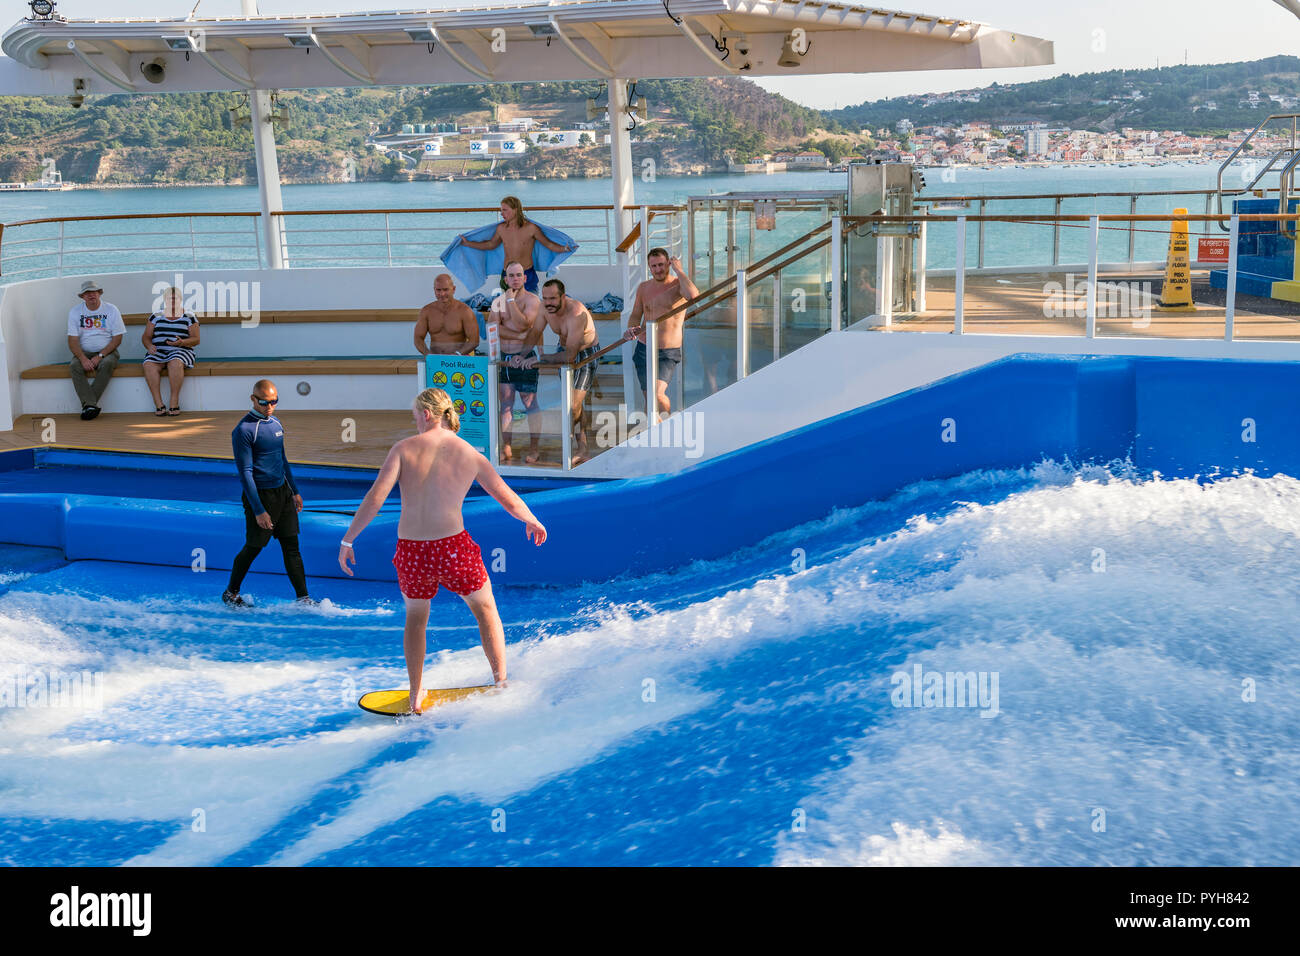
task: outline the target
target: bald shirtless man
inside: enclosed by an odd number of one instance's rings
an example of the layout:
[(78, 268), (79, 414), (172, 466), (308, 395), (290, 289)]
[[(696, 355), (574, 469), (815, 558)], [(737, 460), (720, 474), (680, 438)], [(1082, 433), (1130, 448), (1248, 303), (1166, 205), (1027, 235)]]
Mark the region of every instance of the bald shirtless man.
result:
[(512, 427), (515, 396), (517, 392), (527, 414), (530, 436), (530, 447), (525, 459), (526, 464), (535, 464), (540, 458), (539, 443), (542, 424), (540, 410), (537, 404), (538, 370), (523, 366), (525, 360), (537, 357), (535, 346), (541, 342), (544, 323), (540, 317), (541, 299), (525, 289), (525, 271), (520, 261), (507, 263), (506, 274), (507, 289), (494, 299), (488, 321), (498, 324), (502, 364), (498, 380), (501, 433), (501, 453), (504, 460), (512, 459)]
[[(556, 352), (549, 356), (524, 360), (523, 368), (533, 368), (540, 364), (557, 366), (579, 362), (595, 354), (599, 349), (593, 317), (583, 303), (567, 297), (564, 283), (558, 279), (550, 279), (543, 286), (542, 300), (546, 324), (558, 335), (559, 342)], [(596, 362), (590, 362), (573, 372), (572, 426), (575, 442), (573, 465), (578, 464), (587, 459), (588, 446), (583, 420), (585, 398), (594, 381), (597, 370)]]
[(526, 536), (540, 547), (548, 533), (519, 496), (499, 476), (485, 457), (457, 435), (459, 420), (447, 392), (432, 387), (419, 393), (411, 407), (418, 434), (395, 443), (341, 542), (338, 558), (341, 569), (350, 576), (355, 562), (353, 542), (376, 515), (396, 482), (400, 485), (401, 512), (399, 517), (397, 549), (393, 559), (406, 607), (404, 645), (412, 713), (422, 713), (422, 681), (430, 601), (442, 584), (462, 598), (475, 616), (496, 686), (505, 686), (507, 677), (503, 628), (479, 547), (464, 529), (462, 509), (465, 496), (475, 481), (526, 527)]
[[(684, 270), (680, 260), (669, 256), (665, 249), (655, 248), (646, 256), (651, 278), (639, 284), (624, 338), (635, 338), (638, 344), (634, 352), (634, 362), (642, 391), (646, 392), (646, 339), (645, 324), (657, 320), (657, 368), (656, 395), (658, 412), (667, 415), (671, 410), (667, 389), (676, 368), (682, 361), (683, 324), (685, 311), (680, 310), (667, 318), (661, 317), (701, 294)], [(649, 398), (647, 392), (647, 414), (649, 414)]]
[(451, 276), (444, 273), (437, 277), (434, 284), (435, 300), (425, 305), (420, 311), (414, 331), (414, 341), (417, 352), (422, 355), (435, 354), (473, 354), (479, 343), (479, 332), (477, 320), (472, 310), (464, 303), (454, 298), (455, 284)]
[[(533, 260), (533, 243), (538, 242), (555, 253), (571, 251), (572, 247), (561, 246), (548, 240), (537, 225), (525, 217), (521, 201), (513, 196), (507, 196), (501, 201), (500, 214), (503, 222), (499, 224), (492, 239), (479, 242), (467, 240), (462, 233), (460, 237), (465, 246), (480, 250), (490, 250), (504, 244), (505, 262), (518, 261), (526, 273), (526, 290), (537, 294), (539, 287)], [(508, 285), (507, 275), (503, 272), (503, 289)]]

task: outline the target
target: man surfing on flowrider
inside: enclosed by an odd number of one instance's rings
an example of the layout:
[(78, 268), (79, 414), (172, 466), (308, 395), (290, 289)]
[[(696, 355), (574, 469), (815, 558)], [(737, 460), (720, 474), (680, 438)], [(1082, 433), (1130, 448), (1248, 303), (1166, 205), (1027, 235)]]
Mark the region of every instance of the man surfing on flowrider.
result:
[(429, 387), (416, 396), (412, 410), (418, 434), (395, 443), (342, 540), (338, 557), (341, 569), (351, 577), (355, 539), (378, 512), (396, 482), (400, 484), (401, 509), (396, 552), (393, 559), (406, 607), (404, 649), (409, 677), (411, 712), (422, 713), (422, 680), (430, 602), (442, 584), (465, 600), (478, 623), (483, 647), (497, 686), (505, 686), (507, 676), (503, 628), (479, 547), (464, 529), (462, 512), (463, 500), (475, 480), (513, 516), (525, 524), (527, 537), (540, 547), (548, 533), (520, 497), (505, 483), (485, 457), (457, 435), (460, 420), (445, 390)]

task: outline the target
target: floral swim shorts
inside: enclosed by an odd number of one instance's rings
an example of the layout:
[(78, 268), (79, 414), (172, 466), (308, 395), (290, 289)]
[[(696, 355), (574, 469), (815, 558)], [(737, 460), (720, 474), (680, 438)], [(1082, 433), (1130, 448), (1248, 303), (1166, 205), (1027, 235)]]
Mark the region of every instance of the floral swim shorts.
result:
[(488, 575), (481, 558), (481, 551), (466, 530), (452, 536), (429, 540), (398, 539), (396, 552), (392, 560), (397, 571), (399, 586), (403, 595), (414, 600), (434, 598), (441, 584), (457, 595), (465, 596), (482, 588), (488, 581)]

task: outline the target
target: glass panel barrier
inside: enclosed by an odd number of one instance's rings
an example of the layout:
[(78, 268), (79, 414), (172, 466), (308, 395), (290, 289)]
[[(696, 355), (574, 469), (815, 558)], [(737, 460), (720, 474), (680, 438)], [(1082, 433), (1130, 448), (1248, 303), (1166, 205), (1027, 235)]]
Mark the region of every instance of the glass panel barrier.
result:
[[(1043, 224), (1040, 220), (1053, 217), (1055, 201), (1049, 198), (1040, 200), (988, 201), (983, 206), (985, 215), (1024, 217), (1022, 221), (989, 221), (982, 224), (975, 222), (968, 224), (967, 247), (967, 268), (975, 269), (981, 266), (980, 235), (983, 231), (983, 268), (996, 268), (1018, 266), (1046, 266), (1052, 264), (1053, 244), (1052, 224)], [(979, 215), (980, 203), (973, 203), (964, 211), (969, 215)], [(947, 259), (952, 259), (955, 254), (954, 250), (948, 252)], [(955, 215), (947, 210), (943, 215)], [(944, 267), (953, 268), (953, 262)]]
[(780, 301), (777, 307), (777, 331), (779, 339), (779, 355), (785, 356), (827, 333), (831, 327), (830, 298), (830, 269), (828, 247), (815, 249), (783, 265), (780, 271)]
[[(1295, 278), (1295, 240), (1290, 237), (1297, 225), (1292, 221), (1243, 219), (1239, 223), (1238, 269), (1234, 307), (1233, 338), (1238, 340), (1300, 341), (1300, 285)], [(1226, 301), (1227, 263), (1205, 271), (1206, 279), (1204, 286), (1193, 285), (1196, 302), (1218, 304)]]
[[(497, 210), (465, 210), (449, 209), (430, 212), (334, 213), (289, 214), (280, 217), (284, 224), (290, 265), (294, 267), (383, 266), (440, 266), (440, 253), (460, 234), (500, 220)], [(577, 242), (579, 248), (568, 261), (573, 264), (607, 264), (611, 262), (610, 215), (604, 208), (572, 209), (539, 207), (536, 217), (540, 222), (562, 230)], [(533, 219), (532, 210), (525, 211)]]
[(776, 275), (747, 283), (748, 372), (753, 373), (774, 361), (774, 322), (776, 310)]
[(1075, 299), (1071, 297), (1075, 284), (1086, 286), (1087, 272), (1026, 271), (1022, 273), (968, 273), (965, 280), (963, 311), (963, 331), (969, 333), (1048, 335), (1056, 334), (1081, 335), (1085, 332), (1084, 312), (1073, 309)]
[[(951, 211), (944, 210), (941, 218), (921, 218), (914, 221), (924, 228), (924, 248), (919, 237), (912, 245), (912, 296), (903, 309), (892, 316), (890, 327), (901, 331), (952, 332), (954, 327), (956, 242), (957, 226)], [(863, 296), (872, 304), (875, 300), (875, 287), (873, 278), (858, 271), (850, 271), (850, 303), (855, 301), (855, 295)], [(881, 322), (877, 322), (867, 327), (881, 327)], [(855, 310), (852, 317), (860, 318), (859, 312)]]
[(682, 364), (676, 373), (680, 378), (680, 384), (669, 386), (669, 396), (680, 395), (680, 401), (674, 398), (671, 407), (675, 410), (680, 407), (688, 407), (735, 382), (737, 377), (736, 298), (730, 293), (726, 298), (688, 318), (683, 327)]
[[(620, 359), (620, 349), (615, 349), (596, 361), (574, 371), (575, 401), (581, 397), (581, 410), (576, 412), (575, 432), (572, 447), (574, 465), (590, 459), (619, 444), (628, 434), (628, 410), (624, 401), (624, 386), (623, 369)], [(585, 394), (579, 395), (578, 386), (586, 384)]]
[(57, 221), (7, 226), (3, 238), (3, 267), (0, 271), (0, 282), (77, 274), (114, 272), (174, 271), (189, 268), (235, 267), (258, 268), (259, 236), (256, 216), (226, 216), (189, 216)]
[[(526, 371), (498, 365), (498, 464), (560, 469), (564, 467), (563, 450), (565, 426), (562, 391), (563, 373), (560, 367), (552, 365), (536, 369), (536, 393), (523, 391), (531, 383)], [(571, 380), (574, 387), (570, 395), (570, 468), (595, 457), (625, 440), (629, 432), (628, 409), (624, 406), (622, 368), (616, 351), (580, 368), (574, 368)], [(638, 415), (630, 421), (635, 432), (642, 416)], [(507, 445), (512, 455), (506, 458)], [(535, 453), (536, 461), (528, 461)]]
[(562, 431), (559, 374), (555, 367), (525, 370), (498, 364), (498, 465), (562, 468)]
[[(1168, 255), (1170, 237), (1176, 225), (1172, 221), (1103, 222), (1099, 228), (1101, 254), (1095, 295), (1096, 332), (1098, 336), (1217, 339), (1223, 337), (1225, 329), (1225, 310), (1222, 297), (1216, 304), (1204, 295), (1209, 289), (1208, 269), (1188, 269), (1189, 282), (1183, 293), (1188, 303), (1179, 305), (1180, 297), (1172, 287), (1168, 291), (1168, 307), (1164, 306), (1166, 273), (1164, 268), (1142, 268), (1138, 249), (1162, 263)], [(1187, 228), (1190, 260), (1196, 259), (1198, 238), (1206, 233), (1205, 227), (1218, 228), (1214, 222), (1188, 221), (1177, 226)], [(1126, 249), (1131, 225), (1135, 264), (1131, 268), (1117, 256), (1115, 239), (1122, 239)], [(1086, 314), (1086, 275), (1077, 296), (1084, 302), (1078, 309)], [(1169, 215), (1173, 210), (1163, 210), (1156, 214)]]

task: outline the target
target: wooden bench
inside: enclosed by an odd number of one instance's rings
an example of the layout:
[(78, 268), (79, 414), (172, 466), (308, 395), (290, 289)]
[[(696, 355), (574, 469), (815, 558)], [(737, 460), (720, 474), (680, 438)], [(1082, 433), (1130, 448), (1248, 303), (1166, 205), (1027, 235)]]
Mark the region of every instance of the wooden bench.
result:
[[(207, 359), (200, 358), (193, 369), (187, 370), (186, 377), (203, 376), (244, 376), (273, 377), (282, 375), (369, 374), (415, 375), (417, 368), (417, 357), (404, 358), (304, 358), (251, 360), (223, 358)], [(69, 364), (46, 365), (24, 370), (21, 374), (21, 379), (69, 379)], [(128, 359), (117, 366), (113, 377), (143, 377), (143, 363)]]
[[(271, 378), (282, 375), (361, 374), (376, 375), (380, 374), (415, 375), (418, 365), (418, 357), (404, 358), (304, 358), (251, 360), (223, 358), (197, 360), (195, 367), (186, 372), (187, 377), (204, 376), (254, 376)], [(20, 377), (25, 380), (69, 378), (69, 363), (37, 366), (23, 371)], [(143, 362), (128, 359), (118, 365), (114, 372), (114, 377), (143, 377)], [(598, 374), (612, 378), (612, 373), (603, 367)]]
[[(381, 322), (407, 322), (413, 327), (418, 318), (420, 307), (408, 309), (330, 310), (267, 310), (258, 312), (258, 324), (325, 323)], [(198, 315), (199, 324), (240, 324), (249, 320), (238, 315), (207, 317)], [(122, 315), (126, 325), (144, 327), (151, 313), (131, 313)], [(598, 322), (621, 319), (620, 313), (593, 313), (593, 319)], [(485, 311), (475, 312), (484, 318), (489, 314)]]
[[(408, 322), (413, 326), (418, 317), (419, 307), (411, 309), (327, 310), (260, 310), (257, 316), (259, 324), (308, 323), (331, 322), (343, 323), (358, 322)], [(239, 324), (250, 320), (238, 315), (230, 315), (210, 317), (198, 315), (200, 324)], [(131, 313), (122, 315), (126, 325), (144, 327), (152, 313)]]

